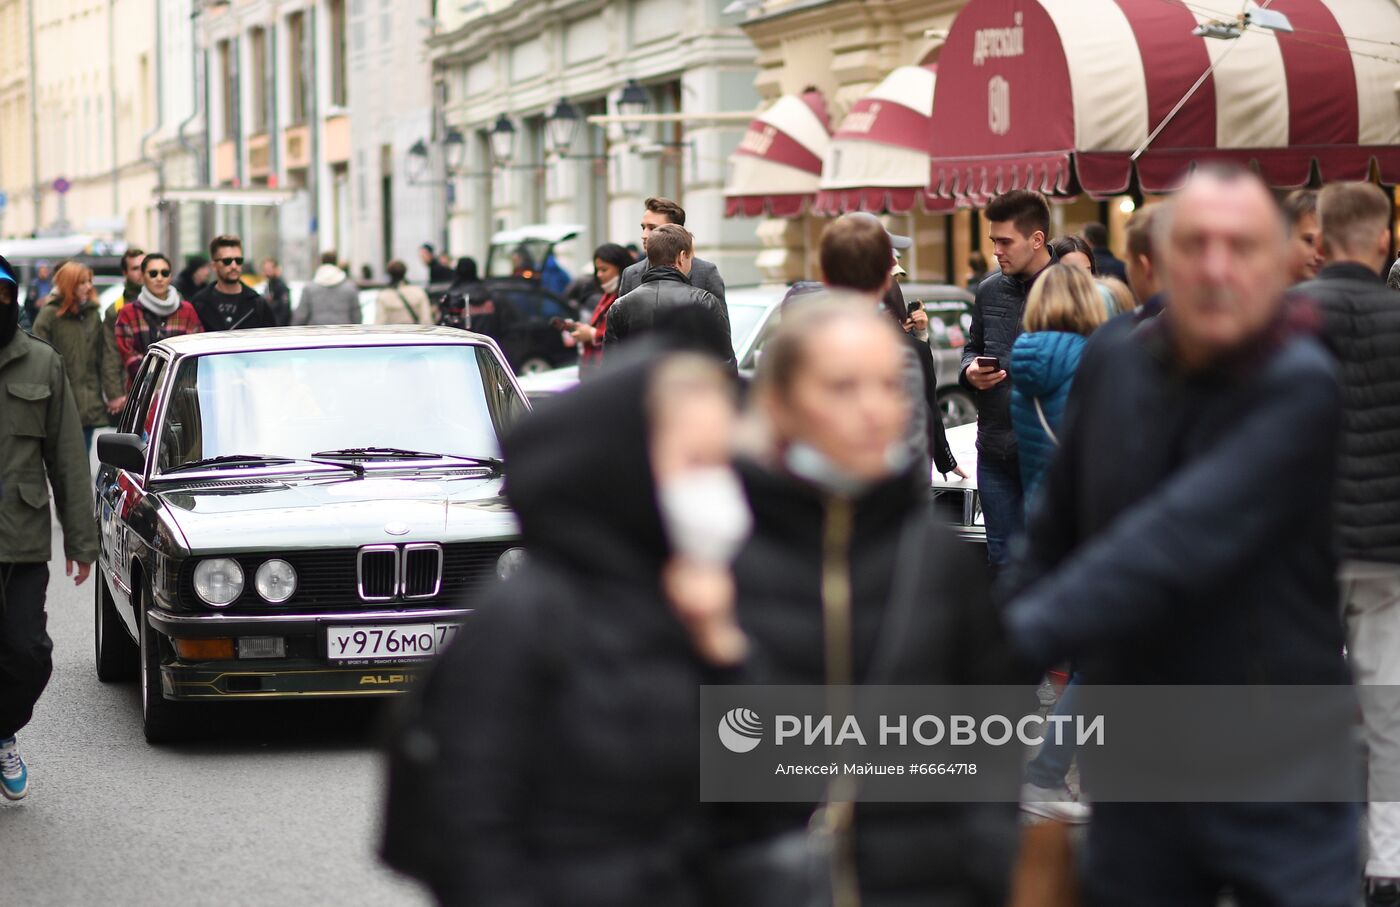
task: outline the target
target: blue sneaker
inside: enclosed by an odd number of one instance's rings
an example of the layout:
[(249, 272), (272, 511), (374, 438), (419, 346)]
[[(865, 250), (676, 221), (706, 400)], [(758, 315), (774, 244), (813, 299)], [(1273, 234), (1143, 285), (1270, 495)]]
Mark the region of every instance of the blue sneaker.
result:
[(28, 794), (28, 776), (27, 767), (18, 750), (16, 737), (0, 740), (0, 793), (7, 799), (13, 801), (22, 799)]

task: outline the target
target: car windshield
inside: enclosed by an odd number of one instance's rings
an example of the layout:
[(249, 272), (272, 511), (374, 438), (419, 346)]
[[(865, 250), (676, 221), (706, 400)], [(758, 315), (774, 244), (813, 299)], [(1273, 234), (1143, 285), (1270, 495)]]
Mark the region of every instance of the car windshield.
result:
[(158, 466), (162, 472), (220, 457), (272, 456), (313, 460), (318, 452), (367, 448), (388, 448), (481, 458), (500, 457), (499, 435), (525, 408), (504, 370), (487, 347), (461, 344), (328, 348), (213, 354), (187, 359), (179, 366), (162, 426)]
[(767, 310), (767, 306), (744, 304), (730, 304), (729, 313), (732, 340), (738, 353), (743, 354), (737, 348), (746, 341)]

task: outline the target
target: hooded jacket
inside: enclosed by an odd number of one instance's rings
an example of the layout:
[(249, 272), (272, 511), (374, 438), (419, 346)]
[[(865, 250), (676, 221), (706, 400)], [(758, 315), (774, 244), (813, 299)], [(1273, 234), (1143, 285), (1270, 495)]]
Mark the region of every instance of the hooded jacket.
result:
[(1400, 296), (1382, 282), (1379, 274), (1358, 263), (1338, 262), (1322, 268), (1316, 279), (1296, 287), (1294, 293), (1316, 301), (1322, 313), (1324, 336), (1339, 361), (1343, 408), (1343, 432), (1337, 491), (1336, 519), (1342, 558), (1400, 565)]
[[(998, 357), (1004, 369), (1010, 361), (1014, 341), (1021, 332), (1025, 304), (1031, 287), (1043, 270), (1030, 277), (1016, 276), (998, 272), (984, 280), (977, 290), (967, 344), (963, 347), (959, 383), (974, 396), (978, 411), (977, 449), (980, 457), (1008, 461), (1016, 457), (1016, 440), (1010, 417), (1010, 392), (1015, 380), (1011, 376), (987, 390), (977, 390), (967, 379), (966, 370), (977, 356)], [(1057, 261), (1054, 251), (1049, 249), (1051, 265)]]
[[(823, 684), (827, 678), (823, 613), (824, 576), (844, 575), (850, 583), (854, 680), (866, 683), (899, 570), (917, 569), (917, 602), (885, 682), (895, 684), (961, 684), (1029, 682), (1010, 658), (990, 596), (986, 571), (972, 550), (935, 524), (926, 503), (927, 472), (917, 468), (879, 483), (852, 500), (830, 494), (777, 468), (741, 460), (739, 467), (754, 514), (754, 533), (734, 564), (740, 620), (754, 645), (767, 682), (775, 684)], [(857, 872), (863, 907), (923, 904), (1002, 905), (1017, 831), (1014, 805), (858, 804), (853, 824)], [(738, 804), (721, 808), (726, 844), (757, 840), (804, 826), (812, 810), (809, 804)], [(900, 541), (906, 526), (921, 526), (927, 537), (920, 561), (899, 563)], [(1017, 797), (1014, 780), (1006, 795), (1008, 804)]]
[(695, 905), (706, 842), (698, 794), (698, 687), (708, 675), (660, 593), (659, 572), (669, 552), (653, 489), (644, 401), (654, 360), (608, 368), (577, 390), (544, 403), (505, 438), (507, 495), (518, 517), (530, 562), (475, 613), (440, 663), (432, 683), (440, 688), (442, 829), (454, 858), (430, 883), (445, 905), (646, 907)]
[(293, 314), (292, 323), (296, 325), (335, 325), (358, 324), (362, 323), (362, 313), (359, 302), (359, 288), (340, 268), (330, 264), (323, 264), (316, 271), (312, 281), (304, 287), (299, 303)]
[[(1011, 414), (1017, 444), (1019, 465), (1027, 509), (1055, 452), (1059, 430), (1075, 373), (1087, 341), (1085, 337), (1071, 332), (1040, 331), (1021, 335), (1014, 342), (1009, 372), (1012, 377)], [(1047, 432), (1041, 420), (1041, 414), (1055, 436)]]
[(82, 427), (87, 428), (106, 425), (107, 415), (102, 388), (104, 338), (100, 308), (97, 302), (89, 300), (82, 303), (71, 314), (60, 314), (62, 299), (55, 295), (41, 310), (33, 327), (33, 335), (53, 346), (63, 359), (65, 372), (72, 388)]
[(608, 311), (608, 327), (605, 336), (605, 350), (610, 350), (642, 334), (654, 331), (668, 331), (688, 349), (709, 354), (733, 368), (735, 359), (727, 316), (719, 300), (710, 292), (693, 284), (675, 267), (655, 267), (645, 272), (637, 289), (618, 298)]

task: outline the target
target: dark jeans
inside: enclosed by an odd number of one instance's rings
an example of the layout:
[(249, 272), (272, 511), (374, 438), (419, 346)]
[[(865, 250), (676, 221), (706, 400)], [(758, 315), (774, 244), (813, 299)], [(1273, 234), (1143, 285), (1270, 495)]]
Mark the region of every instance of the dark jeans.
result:
[(1013, 537), (1022, 531), (1024, 524), (1022, 483), (1017, 459), (1001, 460), (979, 456), (977, 468), (977, 483), (987, 536), (988, 562), (994, 568), (1005, 566), (1009, 559), (1009, 546)]
[(92, 450), (93, 439), (98, 427), (86, 427), (83, 429), (85, 450), (89, 455)]
[(0, 563), (0, 739), (10, 738), (30, 721), (34, 708), (52, 673), (52, 643), (46, 631), (45, 601), (49, 570), (47, 563)]
[[(1044, 740), (1035, 758), (1027, 765), (1026, 780), (1031, 784), (1044, 788), (1055, 789), (1064, 784), (1077, 748), (1069, 725), (1063, 725), (1060, 742), (1056, 744), (1053, 728), (1047, 723)], [(1074, 691), (1078, 681), (1077, 675), (1073, 675), (1052, 711), (1053, 715), (1074, 715)]]
[(1352, 804), (1144, 804), (1096, 803), (1089, 831), (1087, 904), (1091, 907), (1216, 907), (1220, 890), (1229, 887), (1239, 907), (1355, 907), (1359, 885), (1359, 807)]

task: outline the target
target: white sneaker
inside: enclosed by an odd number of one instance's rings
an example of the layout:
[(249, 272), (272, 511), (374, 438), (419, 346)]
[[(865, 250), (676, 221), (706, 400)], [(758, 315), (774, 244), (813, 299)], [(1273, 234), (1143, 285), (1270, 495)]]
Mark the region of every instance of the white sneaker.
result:
[(1072, 825), (1086, 824), (1090, 820), (1091, 811), (1088, 805), (1075, 801), (1067, 787), (1047, 788), (1027, 783), (1023, 787), (1021, 797), (1021, 808), (1024, 812)]
[(28, 776), (27, 767), (18, 750), (16, 738), (11, 737), (0, 741), (0, 794), (12, 801), (23, 799), (28, 794)]

